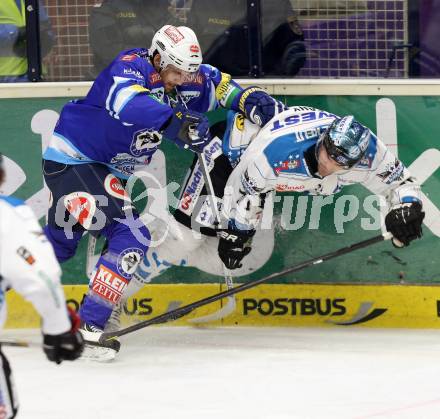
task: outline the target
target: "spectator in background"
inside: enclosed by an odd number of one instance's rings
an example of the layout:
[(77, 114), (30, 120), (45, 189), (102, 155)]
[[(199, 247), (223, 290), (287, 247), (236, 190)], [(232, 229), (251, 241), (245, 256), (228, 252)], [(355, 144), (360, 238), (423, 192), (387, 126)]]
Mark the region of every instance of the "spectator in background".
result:
[[(197, 33), (204, 55), (205, 62), (220, 68), (234, 76), (249, 76), (249, 58), (247, 12), (247, 0), (193, 0), (191, 9), (187, 16), (187, 24)], [(261, 4), (263, 49), (262, 53), (263, 63), (263, 70), (266, 75), (285, 75), (292, 76), (298, 73), (305, 61), (306, 53), (303, 33), (289, 0), (263, 0)]]
[(440, 45), (439, 41), (440, 37), (440, 0), (429, 0), (411, 6), (408, 12), (415, 14), (419, 22), (420, 32), (417, 36), (419, 48), (414, 48), (410, 53), (410, 58), (414, 59), (415, 64), (419, 66), (418, 73), (411, 76), (430, 77), (440, 77)]
[(89, 39), (94, 61), (94, 77), (108, 65), (120, 51), (137, 47), (141, 45), (149, 45), (156, 31), (166, 24), (178, 24), (178, 18), (173, 14), (169, 0), (104, 0), (103, 2), (94, 6), (91, 10), (89, 21)]
[[(26, 36), (25, 4), (25, 0), (0, 0), (0, 82), (28, 82), (27, 71)], [(39, 14), (40, 18), (40, 32), (41, 54), (42, 57), (46, 56), (54, 44), (55, 39), (46, 11), (40, 2)]]

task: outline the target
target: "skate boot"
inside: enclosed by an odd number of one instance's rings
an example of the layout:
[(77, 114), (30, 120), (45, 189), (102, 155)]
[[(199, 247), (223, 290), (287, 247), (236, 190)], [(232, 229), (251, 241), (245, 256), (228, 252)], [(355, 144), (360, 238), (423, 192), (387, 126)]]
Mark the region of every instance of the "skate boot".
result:
[(98, 341), (103, 332), (103, 330), (91, 324), (82, 323), (80, 330), (85, 342), (84, 351), (80, 359), (91, 360), (102, 362), (112, 361), (116, 356), (120, 349), (120, 342), (116, 339), (109, 340), (102, 343)]

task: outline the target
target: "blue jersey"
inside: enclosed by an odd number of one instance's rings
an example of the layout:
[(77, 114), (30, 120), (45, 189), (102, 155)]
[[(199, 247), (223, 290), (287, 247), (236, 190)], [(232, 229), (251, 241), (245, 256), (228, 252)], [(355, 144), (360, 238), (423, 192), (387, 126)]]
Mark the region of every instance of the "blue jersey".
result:
[(147, 49), (132, 49), (120, 53), (116, 58), (96, 79), (85, 99), (71, 101), (64, 106), (49, 145), (43, 156), (45, 159), (67, 164), (101, 163), (107, 165), (114, 174), (123, 178), (129, 177), (139, 165), (148, 164), (160, 144), (162, 137), (159, 131), (164, 124), (172, 115), (172, 106), (184, 102), (188, 108), (202, 113), (216, 109), (220, 105), (229, 109), (238, 110), (238, 101), (241, 88), (231, 80), (230, 76), (209, 65), (201, 64), (197, 77), (191, 82), (177, 87), (172, 94), (166, 94), (161, 77), (150, 62)]

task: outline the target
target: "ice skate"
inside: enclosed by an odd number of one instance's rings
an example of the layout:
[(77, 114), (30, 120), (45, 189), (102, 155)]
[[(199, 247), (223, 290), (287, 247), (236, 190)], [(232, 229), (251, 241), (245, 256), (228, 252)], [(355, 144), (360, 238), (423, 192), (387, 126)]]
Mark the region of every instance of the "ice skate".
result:
[(91, 360), (101, 362), (108, 362), (113, 360), (120, 349), (120, 342), (116, 339), (109, 340), (102, 343), (98, 341), (103, 332), (103, 330), (93, 325), (84, 323), (82, 323), (80, 330), (85, 341), (85, 347), (81, 359), (86, 360)]

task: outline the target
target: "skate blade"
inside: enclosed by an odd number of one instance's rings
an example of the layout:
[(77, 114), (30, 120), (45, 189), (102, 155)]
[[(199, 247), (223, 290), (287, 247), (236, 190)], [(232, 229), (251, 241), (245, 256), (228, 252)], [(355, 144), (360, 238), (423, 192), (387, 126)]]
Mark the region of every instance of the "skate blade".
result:
[(112, 362), (115, 358), (117, 353), (114, 349), (103, 347), (93, 345), (85, 344), (83, 353), (79, 359), (87, 361), (104, 362)]

